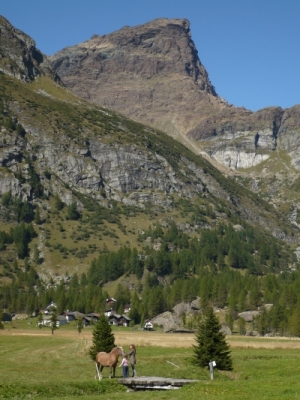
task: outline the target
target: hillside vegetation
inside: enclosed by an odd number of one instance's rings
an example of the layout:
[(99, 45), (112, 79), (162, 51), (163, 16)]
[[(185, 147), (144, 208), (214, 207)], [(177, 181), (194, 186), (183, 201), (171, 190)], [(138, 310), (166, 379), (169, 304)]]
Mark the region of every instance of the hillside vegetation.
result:
[[(59, 311), (66, 309), (77, 309), (83, 312), (102, 311), (107, 295), (117, 295), (119, 312), (126, 303), (132, 303), (131, 321), (137, 324), (173, 307), (178, 301), (190, 301), (200, 295), (202, 307), (209, 302), (219, 307), (229, 307), (229, 320), (238, 318), (236, 312), (259, 307), (272, 301), (279, 311), (286, 305), (284, 323), (278, 326), (275, 315), (265, 330), (297, 333), (294, 311), (298, 301), (298, 295), (288, 297), (285, 291), (297, 289), (296, 259), (293, 244), (298, 239), (298, 230), (268, 203), (223, 175), (204, 159), (160, 131), (130, 120), (121, 115), (90, 104), (76, 97), (46, 77), (42, 77), (29, 84), (1, 74), (1, 114), (1, 230), (0, 235), (1, 269), (0, 305), (8, 311), (33, 313), (53, 300), (59, 303)], [(122, 283), (111, 293), (107, 293), (102, 286), (116, 280)]]
[[(260, 333), (299, 335), (298, 287), (299, 283), (296, 248), (299, 237), (298, 226), (285, 218), (289, 211), (285, 207), (277, 208), (246, 188), (251, 182), (242, 178), (237, 182), (221, 173), (206, 159), (194, 153), (161, 131), (132, 120), (114, 111), (95, 105), (72, 94), (53, 71), (47, 57), (37, 50), (32, 39), (12, 26), (5, 18), (0, 17), (1, 53), (0, 97), (0, 308), (8, 312), (35, 314), (54, 300), (57, 304), (59, 313), (66, 309), (84, 312), (103, 312), (107, 296), (117, 297), (116, 309), (121, 314), (126, 304), (131, 304), (131, 325), (138, 325), (160, 313), (171, 310), (179, 302), (190, 302), (198, 298), (201, 310), (209, 304), (226, 310), (226, 323), (232, 329), (244, 333), (248, 327), (238, 315), (241, 311), (259, 309), (261, 314), (253, 321), (252, 329)], [(198, 81), (203, 105), (232, 110), (214, 91), (206, 72), (194, 53), (196, 65), (195, 79), (188, 79), (192, 88)], [(188, 21), (180, 20), (170, 27), (191, 44)], [(182, 325), (194, 329), (198, 315), (181, 313)], [(157, 26), (168, 27), (168, 20), (160, 20), (153, 24), (156, 32)], [(205, 138), (210, 125), (203, 124), (193, 137), (205, 130)], [(282, 115), (281, 110), (271, 109), (271, 115)], [(176, 65), (168, 62), (164, 65), (171, 71)], [(265, 140), (273, 140), (267, 128)], [(188, 72), (182, 63), (179, 70), (184, 74)], [(256, 149), (263, 160), (265, 151)]]

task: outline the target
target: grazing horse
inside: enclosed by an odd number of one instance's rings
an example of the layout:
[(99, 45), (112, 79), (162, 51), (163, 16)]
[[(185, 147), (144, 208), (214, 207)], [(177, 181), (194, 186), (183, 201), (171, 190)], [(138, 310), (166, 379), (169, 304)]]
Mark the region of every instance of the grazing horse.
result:
[[(98, 380), (102, 379), (102, 371), (104, 367), (109, 367), (110, 371), (109, 376), (110, 379), (113, 371), (113, 376), (111, 377), (115, 377), (115, 371), (118, 361), (118, 359), (120, 355), (124, 356), (125, 354), (123, 350), (123, 348), (118, 346), (118, 347), (113, 348), (111, 352), (109, 353), (103, 352), (99, 352), (96, 356), (96, 371), (98, 375)], [(99, 365), (100, 367), (100, 372), (99, 369)], [(97, 376), (95, 376), (96, 380)]]

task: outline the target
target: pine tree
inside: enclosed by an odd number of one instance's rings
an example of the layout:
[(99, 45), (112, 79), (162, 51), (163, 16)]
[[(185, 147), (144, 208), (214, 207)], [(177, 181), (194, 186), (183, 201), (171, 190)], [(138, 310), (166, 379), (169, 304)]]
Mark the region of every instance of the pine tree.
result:
[(77, 208), (77, 204), (76, 202), (72, 202), (67, 208), (67, 218), (70, 220), (78, 220), (80, 218), (80, 214)]
[(43, 314), (40, 312), (38, 315), (38, 327), (41, 329), (43, 326)]
[(237, 322), (238, 322), (238, 326), (239, 334), (241, 335), (245, 335), (246, 333), (246, 324), (244, 319), (243, 318), (239, 318)]
[(34, 264), (39, 264), (40, 262), (40, 255), (39, 250), (37, 244), (35, 244), (33, 250), (33, 255), (32, 259)]
[(55, 195), (54, 198), (54, 205), (56, 209), (60, 211), (61, 210), (63, 209), (64, 205), (63, 201), (62, 201), (58, 195)]
[(36, 209), (35, 216), (34, 220), (37, 225), (40, 225), (42, 222), (40, 214), (40, 211), (39, 206), (36, 206)]
[(225, 319), (226, 323), (230, 329), (232, 332), (233, 330), (234, 319), (233, 316), (233, 312), (230, 308), (229, 310), (226, 314)]
[(199, 322), (196, 337), (197, 344), (194, 348), (194, 360), (195, 364), (201, 367), (208, 367), (209, 361), (216, 361), (216, 368), (223, 370), (233, 370), (229, 347), (225, 340), (225, 336), (221, 331), (220, 333), (221, 326), (211, 307), (209, 307), (204, 314), (203, 318)]
[(57, 315), (56, 311), (52, 311), (51, 319), (50, 320), (50, 324), (52, 335), (54, 334), (54, 330), (58, 329), (57, 324)]
[(115, 339), (110, 327), (108, 320), (104, 314), (102, 314), (97, 322), (94, 327), (92, 341), (93, 343), (89, 351), (89, 355), (94, 361), (98, 352), (110, 352), (115, 346)]
[(135, 292), (132, 299), (131, 304), (130, 312), (129, 313), (129, 317), (130, 317), (133, 324), (138, 324), (140, 321), (141, 317), (139, 312), (140, 300), (136, 292)]
[(3, 312), (4, 311), (0, 310), (0, 330), (3, 330), (4, 329), (3, 318)]
[(78, 318), (77, 329), (79, 334), (80, 334), (83, 328), (83, 318), (81, 317)]

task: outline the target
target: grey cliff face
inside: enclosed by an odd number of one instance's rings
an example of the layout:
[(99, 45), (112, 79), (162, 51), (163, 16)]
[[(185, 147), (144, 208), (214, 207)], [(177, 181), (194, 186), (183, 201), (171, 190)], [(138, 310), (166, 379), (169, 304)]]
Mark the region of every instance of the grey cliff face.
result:
[[(149, 206), (159, 206), (166, 210), (172, 210), (175, 206), (174, 202), (176, 198), (196, 200), (203, 197), (212, 201), (216, 199), (238, 209), (241, 216), (261, 224), (271, 226), (273, 234), (282, 235), (281, 230), (274, 226), (274, 222), (267, 221), (252, 201), (228, 191), (229, 183), (206, 162), (200, 161), (180, 145), (170, 139), (163, 140), (157, 148), (155, 141), (160, 139), (161, 133), (141, 125), (127, 126), (125, 117), (112, 115), (109, 111), (105, 111), (106, 118), (117, 118), (121, 131), (116, 135), (122, 138), (119, 142), (112, 138), (113, 130), (108, 136), (104, 133), (99, 135), (99, 130), (94, 131), (92, 126), (84, 128), (84, 141), (82, 136), (72, 137), (62, 127), (40, 124), (38, 119), (31, 119), (32, 108), (23, 108), (16, 100), (6, 105), (15, 116), (15, 120), (23, 126), (25, 133), (20, 134), (14, 130), (7, 129), (3, 126), (1, 131), (0, 162), (1, 171), (0, 196), (10, 191), (15, 196), (32, 202), (39, 201), (30, 182), (30, 168), (28, 157), (38, 175), (46, 197), (57, 193), (64, 203), (71, 204), (74, 200), (74, 192), (96, 200), (101, 206), (108, 207), (110, 200), (115, 200), (126, 205), (135, 206), (142, 209)], [(93, 115), (96, 121), (103, 115), (104, 111), (94, 108)], [(146, 141), (134, 140), (134, 135), (146, 137)], [(121, 132), (124, 136), (126, 131), (131, 141), (123, 140)], [(80, 208), (84, 207), (77, 195), (77, 203)], [(252, 210), (248, 210), (250, 202)]]
[(0, 71), (11, 76), (15, 77), (24, 82), (29, 82), (40, 76), (45, 75), (49, 76), (57, 82), (61, 84), (60, 80), (56, 73), (53, 70), (49, 61), (45, 55), (36, 48), (36, 44), (34, 40), (23, 32), (13, 27), (4, 17), (0, 16)]
[[(46, 198), (57, 193), (66, 204), (73, 202), (73, 192), (93, 198), (108, 208), (112, 199), (143, 208), (155, 204), (171, 210), (178, 198), (197, 199), (202, 196), (208, 201), (217, 199), (238, 211), (240, 216), (269, 227), (274, 235), (282, 237), (284, 233), (259, 210), (257, 198), (249, 199), (242, 190), (228, 181), (203, 159), (195, 156), (177, 142), (166, 137), (162, 132), (128, 120), (123, 116), (84, 101), (57, 87), (46, 89), (41, 78), (35, 85), (27, 85), (5, 75), (16, 77), (25, 82), (44, 72), (32, 57), (35, 43), (23, 33), (13, 29), (6, 20), (1, 19), (5, 29), (1, 30), (6, 55), (2, 60), (25, 60), (34, 68), (17, 76), (17, 66), (11, 63), (13, 68), (3, 68), (1, 83), (9, 95), (1, 106), (2, 119), (6, 122), (1, 129), (0, 163), (1, 171), (0, 195), (10, 191), (14, 196), (34, 202), (38, 200), (30, 182), (31, 164), (38, 175)], [(53, 58), (53, 64), (71, 89), (95, 102), (98, 95), (112, 108), (125, 107), (128, 114), (164, 128), (176, 138), (176, 131), (195, 143), (202, 141), (204, 150), (211, 156), (229, 166), (236, 168), (255, 165), (266, 159), (280, 144), (291, 153), (297, 153), (298, 142), (290, 132), (297, 132), (298, 107), (286, 111), (275, 107), (255, 113), (230, 106), (217, 95), (198, 57), (194, 44), (191, 39), (188, 21), (159, 19), (136, 28), (127, 27), (110, 35), (100, 37), (96, 36), (81, 45), (63, 50), (60, 55)], [(18, 134), (17, 123), (23, 124), (24, 134)], [(15, 128), (8, 127), (10, 115), (15, 123)], [(216, 208), (223, 210), (220, 203)]]
[(286, 111), (278, 107), (269, 107), (256, 112), (232, 106), (218, 96), (208, 77), (208, 73), (200, 62), (197, 50), (191, 36), (190, 25), (188, 20), (158, 19), (137, 27), (125, 27), (108, 35), (100, 36), (95, 35), (89, 40), (76, 46), (66, 48), (51, 57), (52, 65), (68, 88), (80, 96), (93, 102), (121, 112), (130, 117), (163, 130), (173, 137), (182, 142), (197, 152), (204, 151), (220, 163), (233, 169), (248, 168), (254, 167), (267, 160), (276, 149), (287, 151), (293, 160), (292, 164), (298, 169), (297, 145), (300, 123), (298, 105)]
[[(0, 146), (0, 167), (4, 167), (7, 172), (1, 179), (0, 190), (1, 195), (9, 191), (15, 196), (28, 200), (32, 199), (33, 194), (26, 182), (21, 183), (16, 177), (19, 173), (28, 180), (28, 166), (24, 161), (24, 152), (29, 153), (41, 178), (43, 186), (47, 193), (59, 192), (63, 200), (68, 204), (73, 200), (64, 188), (66, 186), (83, 194), (90, 196), (103, 203), (104, 199), (114, 199), (124, 203), (144, 207), (144, 203), (149, 201), (163, 206), (170, 207), (172, 202), (168, 194), (176, 193), (180, 196), (185, 195), (192, 198), (203, 191), (205, 186), (201, 181), (201, 174), (198, 169), (194, 184), (186, 185), (178, 176), (166, 158), (147, 149), (133, 144), (112, 144), (106, 143), (91, 132), (86, 132), (91, 138), (84, 146), (70, 139), (63, 131), (56, 133), (48, 129), (26, 124), (26, 117), (22, 124), (26, 132), (25, 138), (2, 127), (1, 136), (2, 146)], [(191, 169), (186, 160), (182, 159), (182, 170), (190, 171)], [(43, 171), (51, 171), (52, 177), (51, 181), (44, 177)], [(18, 110), (18, 105), (15, 101), (12, 107)]]

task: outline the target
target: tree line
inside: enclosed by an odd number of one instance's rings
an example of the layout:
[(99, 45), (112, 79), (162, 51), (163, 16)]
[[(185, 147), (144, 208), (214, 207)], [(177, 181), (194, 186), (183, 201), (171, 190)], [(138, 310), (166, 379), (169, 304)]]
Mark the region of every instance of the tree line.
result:
[[(172, 280), (166, 275), (162, 280), (153, 272), (145, 270), (143, 281), (139, 280), (132, 290), (122, 284), (118, 285), (115, 296), (117, 300), (115, 311), (123, 313), (125, 305), (131, 304), (131, 310), (129, 316), (134, 324), (142, 324), (146, 320), (166, 311), (171, 311), (176, 304), (183, 301), (188, 303), (200, 296), (200, 308), (205, 308), (209, 305), (220, 308), (227, 308), (227, 322), (230, 327), (238, 318), (238, 312), (261, 309), (261, 314), (253, 323), (253, 329), (258, 330), (260, 334), (273, 333), (300, 336), (300, 278), (298, 269), (277, 275), (270, 273), (263, 276), (252, 275), (248, 272), (241, 274), (239, 270), (235, 270), (227, 266), (220, 270), (213, 270), (208, 266), (198, 268), (198, 274)], [(82, 273), (79, 277), (76, 273), (67, 281), (62, 281), (56, 286), (54, 282), (46, 283), (42, 281), (34, 267), (28, 261), (21, 267), (14, 261), (14, 277), (11, 283), (0, 286), (0, 309), (12, 312), (26, 312), (30, 315), (45, 307), (53, 300), (58, 304), (58, 314), (67, 309), (72, 310), (77, 310), (84, 313), (93, 312), (103, 312), (108, 294), (100, 285), (93, 282), (88, 274)], [(240, 333), (245, 333), (243, 323), (239, 324)], [(267, 303), (272, 305), (270, 309), (264, 307)]]
[[(34, 210), (29, 202), (22, 202), (8, 194), (2, 196), (1, 202), (10, 212), (11, 217), (19, 223), (7, 231), (0, 231), (0, 250), (11, 244), (15, 245), (19, 259), (25, 260), (21, 263), (15, 260), (7, 273), (12, 282), (0, 285), (0, 308), (14, 312), (26, 312), (30, 315), (53, 301), (57, 303), (59, 312), (69, 309), (87, 313), (93, 311), (104, 311), (106, 298), (110, 296), (102, 288), (104, 284), (124, 276), (134, 275), (137, 282), (132, 290), (119, 284), (115, 295), (117, 299), (116, 311), (122, 313), (125, 305), (131, 303), (130, 317), (133, 324), (142, 324), (145, 319), (152, 318), (159, 313), (170, 310), (181, 301), (189, 302), (198, 297), (201, 299), (201, 307), (205, 307), (209, 304), (216, 307), (228, 309), (228, 324), (232, 325), (237, 318), (238, 313), (247, 310), (254, 310), (267, 304), (272, 304), (271, 309), (265, 310), (255, 322), (255, 328), (262, 334), (273, 332), (300, 335), (299, 289), (300, 285), (299, 274), (296, 258), (277, 240), (271, 236), (262, 233), (245, 223), (234, 226), (230, 224), (219, 224), (216, 228), (203, 230), (200, 235), (189, 235), (181, 230), (172, 222), (166, 227), (156, 224), (138, 233), (138, 240), (142, 245), (141, 250), (124, 246), (115, 251), (109, 251), (104, 247), (100, 254), (93, 260), (87, 271), (79, 276), (75, 274), (67, 280), (59, 283), (42, 281), (37, 272), (38, 257), (33, 257), (29, 263), (29, 244), (36, 235), (32, 222), (41, 223), (38, 206)], [(68, 217), (72, 219), (78, 216), (75, 202), (68, 207)], [(57, 207), (63, 206), (56, 198)]]

